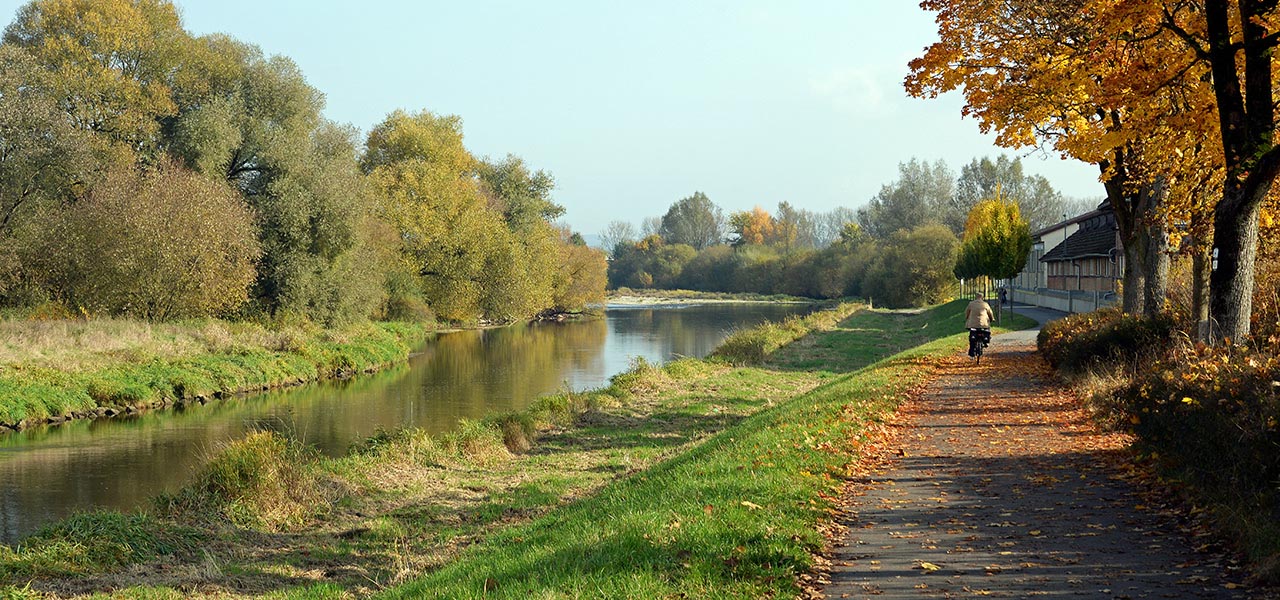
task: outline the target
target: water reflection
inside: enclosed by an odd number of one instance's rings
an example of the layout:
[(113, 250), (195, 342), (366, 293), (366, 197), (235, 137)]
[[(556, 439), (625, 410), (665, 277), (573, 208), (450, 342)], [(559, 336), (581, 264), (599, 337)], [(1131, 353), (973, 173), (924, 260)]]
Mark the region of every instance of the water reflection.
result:
[(603, 386), (609, 377), (627, 368), (635, 356), (659, 363), (680, 356), (705, 356), (732, 329), (806, 310), (803, 306), (755, 305), (717, 305), (648, 309), (609, 309), (604, 319), (562, 324), (532, 324), (492, 330), (434, 334), (408, 363), (371, 376), (231, 399), (181, 410), (106, 420), (73, 422), (57, 427), (38, 428), (0, 437), (0, 539), (8, 544), (47, 522), (80, 510), (98, 507), (128, 509), (139, 506), (160, 492), (177, 490), (216, 446), (260, 428), (279, 431), (303, 440), (334, 456), (345, 452), (351, 442), (382, 428), (413, 426), (436, 432), (446, 431), (463, 418), (480, 418), (492, 412), (521, 409), (540, 395), (566, 389), (578, 390)]

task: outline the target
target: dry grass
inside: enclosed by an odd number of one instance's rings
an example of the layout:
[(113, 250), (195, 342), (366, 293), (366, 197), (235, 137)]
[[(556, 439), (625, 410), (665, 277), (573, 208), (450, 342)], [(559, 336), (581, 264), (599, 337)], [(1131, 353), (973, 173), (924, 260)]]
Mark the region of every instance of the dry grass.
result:
[(1114, 430), (1123, 429), (1126, 419), (1126, 415), (1122, 407), (1118, 405), (1115, 399), (1118, 392), (1132, 383), (1133, 379), (1131, 372), (1124, 368), (1104, 365), (1096, 365), (1083, 372), (1067, 377), (1068, 381), (1086, 401), (1094, 419), (1106, 427)]
[[(210, 319), (161, 324), (122, 318), (35, 320), (6, 318), (0, 320), (0, 366), (23, 365), (50, 368), (66, 372), (88, 371), (123, 362), (137, 363), (158, 357), (173, 359), (208, 353), (228, 352), (240, 348), (264, 348), (275, 351), (292, 351), (309, 333), (303, 326), (294, 325), (272, 328), (249, 322), (235, 323)], [(342, 342), (349, 336), (344, 332), (331, 332), (329, 341)]]
[(202, 350), (203, 345), (179, 326), (150, 324), (145, 322), (119, 319), (70, 320), (38, 321), (6, 319), (0, 322), (0, 365), (30, 364), (68, 370), (99, 366), (108, 362), (118, 362), (122, 357), (145, 356), (186, 356)]

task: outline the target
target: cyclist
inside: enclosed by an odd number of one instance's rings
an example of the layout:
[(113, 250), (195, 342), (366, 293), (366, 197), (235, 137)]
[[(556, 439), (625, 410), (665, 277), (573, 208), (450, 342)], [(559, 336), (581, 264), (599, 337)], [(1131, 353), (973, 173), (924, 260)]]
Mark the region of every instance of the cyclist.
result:
[(980, 351), (976, 344), (981, 343), (984, 347), (990, 342), (990, 323), (994, 316), (993, 312), (989, 305), (985, 302), (983, 293), (975, 293), (975, 298), (967, 307), (965, 311), (966, 326), (969, 330), (969, 356), (972, 357)]

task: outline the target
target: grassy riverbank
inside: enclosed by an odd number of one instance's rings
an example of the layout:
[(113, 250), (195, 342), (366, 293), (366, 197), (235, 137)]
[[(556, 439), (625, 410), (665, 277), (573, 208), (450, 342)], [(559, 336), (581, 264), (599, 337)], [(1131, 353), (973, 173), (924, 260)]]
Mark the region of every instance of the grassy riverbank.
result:
[[(112, 522), (127, 539), (160, 540), (108, 561), (99, 536), (78, 538), (64, 526), (54, 526), (15, 549), (0, 548), (0, 580), (22, 594), (67, 596), (110, 589), (123, 598), (174, 598), (194, 596), (353, 597), (382, 591), (393, 596), (484, 597), (527, 597), (720, 595), (794, 593), (797, 574), (808, 570), (809, 552), (820, 542), (815, 525), (826, 513), (826, 498), (853, 459), (862, 428), (882, 418), (927, 368), (928, 354), (951, 351), (964, 342), (954, 332), (964, 305), (953, 303), (919, 314), (860, 311), (849, 305), (773, 332), (793, 339), (795, 330), (821, 330), (775, 351), (755, 366), (734, 366), (723, 360), (681, 360), (661, 368), (641, 364), (598, 392), (547, 397), (527, 412), (468, 423), (450, 435), (433, 437), (411, 430), (375, 436), (341, 459), (327, 460), (270, 434), (255, 435), (218, 453), (189, 489), (161, 500), (147, 516), (132, 518), (107, 513), (84, 517), (76, 528), (88, 531)], [(923, 342), (927, 344), (863, 371), (852, 372), (880, 357)]]
[(354, 374), (404, 360), (426, 331), (423, 325), (400, 323), (368, 323), (327, 330), (309, 324), (266, 326), (254, 323), (211, 320), (172, 324), (154, 324), (126, 319), (39, 321), (27, 320), (0, 320), (0, 426), (18, 428), (51, 420), (102, 416), (250, 391)]
[[(758, 371), (766, 378), (779, 376), (804, 363), (821, 381), (817, 386), (786, 401), (763, 405), (760, 411), (725, 429), (695, 448), (637, 476), (620, 480), (593, 496), (523, 526), (507, 529), (464, 553), (460, 559), (413, 582), (384, 593), (379, 598), (418, 598), (425, 594), (451, 598), (543, 598), (796, 597), (822, 543), (820, 525), (834, 507), (833, 502), (872, 424), (881, 422), (912, 389), (928, 378), (935, 356), (956, 352), (966, 343), (963, 335), (951, 335), (965, 304), (956, 302), (917, 314), (864, 311), (773, 356)], [(870, 366), (876, 347), (911, 347)], [(1032, 325), (1024, 318), (1017, 325)]]

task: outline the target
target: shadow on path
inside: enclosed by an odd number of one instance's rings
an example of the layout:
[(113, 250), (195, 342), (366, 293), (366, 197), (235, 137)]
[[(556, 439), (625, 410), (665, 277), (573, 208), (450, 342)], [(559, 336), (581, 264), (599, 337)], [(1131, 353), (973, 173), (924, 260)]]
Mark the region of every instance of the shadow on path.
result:
[(1033, 352), (1034, 332), (998, 335), (980, 367), (962, 355), (946, 359), (940, 376), (923, 396), (902, 407), (890, 449), (899, 456), (885, 461), (881, 469), (849, 485), (841, 533), (833, 553), (829, 585), (823, 591), (827, 598), (958, 598), (963, 597), (1046, 598), (1247, 598), (1244, 589), (1222, 575), (1229, 567), (1208, 542), (1180, 524), (1180, 515), (1149, 508), (1124, 469), (1125, 438), (1096, 431), (1073, 396), (1052, 385), (1046, 367)]

